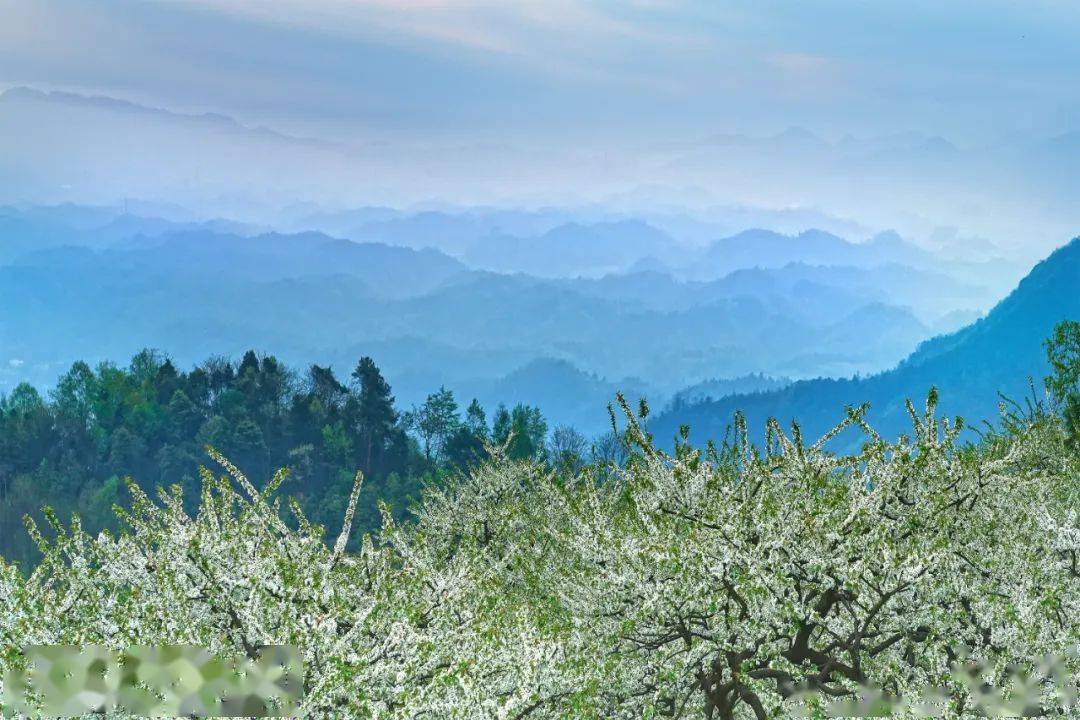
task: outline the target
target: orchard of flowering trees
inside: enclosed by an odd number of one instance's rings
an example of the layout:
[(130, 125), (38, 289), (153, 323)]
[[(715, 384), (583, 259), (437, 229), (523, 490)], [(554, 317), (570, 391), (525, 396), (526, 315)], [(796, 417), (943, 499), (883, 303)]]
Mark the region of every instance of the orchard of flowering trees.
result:
[[(136, 486), (119, 534), (87, 535), (78, 523), (55, 519), (55, 541), (29, 524), (45, 558), (31, 573), (0, 567), (0, 666), (18, 667), (20, 644), (196, 644), (225, 654), (251, 653), (261, 644), (297, 645), (306, 663), (304, 714), (314, 718), (772, 718), (825, 712), (827, 703), (853, 697), (866, 687), (908, 698), (933, 685), (944, 691), (939, 717), (984, 715), (986, 705), (952, 672), (958, 662), (979, 662), (979, 684), (1003, 688), (1016, 669), (1054, 655), (1075, 683), (1080, 642), (1080, 462), (1068, 400), (1078, 389), (1070, 367), (1058, 371), (1048, 403), (1004, 414), (998, 429), (971, 443), (961, 437), (962, 424), (939, 417), (933, 391), (922, 408), (911, 407), (911, 432), (896, 440), (880, 438), (853, 408), (834, 432), (863, 433), (861, 451), (847, 456), (828, 451), (829, 436), (811, 441), (771, 424), (766, 444), (756, 448), (739, 422), (724, 443), (699, 450), (679, 442), (671, 454), (659, 449), (636, 414), (623, 404), (627, 456), (623, 462), (573, 465), (494, 457), (451, 482), (428, 488), (413, 520), (404, 524), (385, 511), (380, 530), (365, 535), (356, 552), (346, 549), (363, 477), (357, 475), (341, 535), (328, 537), (282, 496), (283, 472), (259, 488), (220, 454), (212, 457), (223, 473), (203, 472), (198, 512), (192, 516), (176, 488), (151, 499)], [(1072, 714), (1054, 685), (1035, 678), (1036, 696), (1025, 698), (1012, 714)], [(1068, 358), (1058, 343), (1050, 357)]]

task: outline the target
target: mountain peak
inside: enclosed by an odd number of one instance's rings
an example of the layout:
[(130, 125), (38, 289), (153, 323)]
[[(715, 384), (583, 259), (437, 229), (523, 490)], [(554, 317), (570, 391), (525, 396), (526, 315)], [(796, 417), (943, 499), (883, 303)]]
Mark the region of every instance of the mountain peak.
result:
[(224, 114), (211, 112), (196, 114), (180, 113), (161, 108), (148, 106), (131, 101), (103, 95), (88, 95), (66, 91), (51, 90), (47, 91), (27, 86), (16, 86), (0, 94), (0, 101), (16, 102), (27, 101), (66, 104), (132, 114), (141, 114), (183, 119), (195, 120), (233, 127), (241, 127), (240, 123), (233, 118)]
[(45, 92), (26, 86), (15, 86), (0, 92), (0, 101), (16, 101), (26, 99), (43, 99), (47, 96)]

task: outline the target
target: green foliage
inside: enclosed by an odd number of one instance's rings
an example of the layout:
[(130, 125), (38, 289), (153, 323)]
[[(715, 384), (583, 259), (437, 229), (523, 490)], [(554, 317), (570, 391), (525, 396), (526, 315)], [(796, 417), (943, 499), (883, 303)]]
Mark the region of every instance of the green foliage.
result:
[(425, 456), (429, 463), (439, 460), (447, 443), (461, 425), (457, 404), (452, 392), (441, 386), (438, 391), (429, 395), (423, 404), (406, 415), (406, 424), (417, 433), (421, 440)]
[[(412, 418), (423, 449), (409, 433), (410, 425), (396, 409), (391, 388), (370, 356), (359, 361), (347, 386), (330, 368), (314, 365), (298, 376), (272, 357), (246, 353), (238, 364), (214, 357), (185, 373), (158, 352), (142, 351), (124, 368), (106, 363), (94, 368), (83, 362), (75, 363), (46, 399), (33, 386), (22, 384), (0, 401), (0, 555), (28, 566), (39, 556), (21, 529), (21, 517), (48, 504), (64, 517), (77, 509), (89, 530), (118, 527), (111, 506), (127, 496), (118, 478), (134, 477), (143, 489), (178, 486), (183, 489), (186, 509), (194, 512), (199, 499), (198, 467), (210, 445), (253, 474), (266, 475), (279, 466), (293, 469), (290, 489), (313, 521), (333, 528), (339, 521), (356, 469), (367, 477), (358, 523), (367, 530), (381, 522), (374, 501), (382, 500), (403, 519), (424, 483), (441, 482), (447, 471), (469, 467), (485, 459), (491, 438), (483, 409), (474, 400), (463, 423), (451, 391), (440, 388)], [(529, 443), (537, 443), (542, 421), (537, 412), (531, 419)]]
[(1046, 343), (1047, 356), (1053, 374), (1046, 381), (1047, 388), (1061, 408), (1069, 434), (1069, 442), (1075, 448), (1080, 445), (1080, 322), (1066, 321), (1057, 325), (1052, 336)]
[(506, 448), (506, 454), (512, 460), (534, 459), (543, 459), (546, 450), (544, 442), (547, 432), (547, 425), (539, 408), (518, 403), (511, 411), (501, 404), (496, 411), (493, 423), (493, 439), (496, 444)]

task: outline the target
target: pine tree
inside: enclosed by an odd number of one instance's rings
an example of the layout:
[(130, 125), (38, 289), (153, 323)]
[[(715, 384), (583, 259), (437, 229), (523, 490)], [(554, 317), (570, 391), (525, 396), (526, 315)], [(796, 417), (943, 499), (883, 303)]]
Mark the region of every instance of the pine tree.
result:
[(364, 453), (362, 467), (366, 474), (372, 475), (386, 443), (399, 419), (390, 386), (384, 378), (372, 358), (365, 356), (359, 362), (352, 375), (359, 387), (359, 396), (355, 413), (355, 423)]
[(486, 414), (483, 408), (477, 399), (473, 398), (466, 411), (465, 425), (467, 429), (479, 438), (486, 440), (490, 438), (490, 432), (487, 425)]

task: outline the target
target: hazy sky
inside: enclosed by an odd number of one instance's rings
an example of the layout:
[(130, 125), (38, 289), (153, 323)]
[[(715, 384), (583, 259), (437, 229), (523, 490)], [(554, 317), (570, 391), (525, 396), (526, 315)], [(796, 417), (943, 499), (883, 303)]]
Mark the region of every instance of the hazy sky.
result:
[(215, 0), (173, 1), (0, 0), (0, 85), (26, 84), (101, 93), (182, 110), (217, 111), (286, 128), (335, 128), (381, 136), (551, 142), (578, 139), (665, 142), (721, 132), (774, 132), (796, 124), (834, 138), (849, 132), (862, 135), (914, 130), (942, 134), (959, 143), (976, 143), (1016, 132), (1048, 135), (1080, 128), (1080, 3), (1070, 0), (817, 0), (810, 2), (763, 0)]

